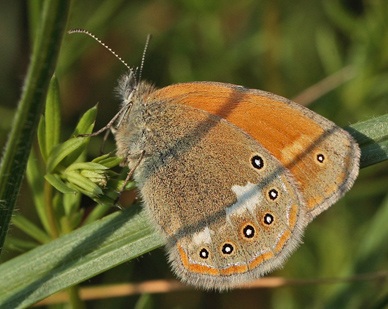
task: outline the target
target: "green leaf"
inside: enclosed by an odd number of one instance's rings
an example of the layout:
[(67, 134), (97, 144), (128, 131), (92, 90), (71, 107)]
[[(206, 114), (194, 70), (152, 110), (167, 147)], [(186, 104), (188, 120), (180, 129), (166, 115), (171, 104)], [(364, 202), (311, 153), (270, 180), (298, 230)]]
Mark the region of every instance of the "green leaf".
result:
[(59, 191), (65, 194), (74, 194), (78, 192), (73, 189), (68, 187), (62, 180), (58, 174), (48, 174), (44, 176), (47, 181), (55, 188)]
[(33, 148), (30, 155), (27, 166), (27, 180), (29, 185), (32, 192), (32, 196), (34, 203), (36, 209), (40, 220), (46, 232), (49, 233), (50, 229), (47, 214), (45, 207), (44, 198), (44, 180), (41, 176), (44, 174), (43, 167), (40, 168), (39, 163), (36, 157), (35, 153)]
[(33, 249), (39, 246), (40, 244), (37, 242), (32, 241), (28, 241), (9, 236), (8, 236), (5, 241), (4, 246), (7, 250), (13, 250), (21, 252), (25, 252)]
[(149, 218), (144, 211), (139, 212), (139, 207), (129, 207), (131, 208), (116, 213), (87, 225), (77, 230), (0, 265), (0, 308), (23, 308), (28, 307), (54, 293), (83, 281), (124, 262), (128, 261), (165, 244), (159, 233), (155, 233), (149, 222)]
[(60, 108), (60, 102), (59, 85), (57, 79), (54, 75), (51, 79), (47, 96), (46, 100), (45, 117), (45, 142), (47, 154), (50, 154), (51, 150), (59, 143), (60, 137), (60, 127), (61, 123)]
[(344, 129), (350, 132), (357, 141), (360, 146), (362, 153), (360, 167), (366, 167), (384, 161), (388, 159), (388, 115), (384, 115), (379, 117), (358, 123), (352, 125)]
[(92, 181), (76, 172), (68, 171), (65, 174), (67, 179), (69, 183), (74, 185), (78, 187), (81, 192), (86, 195), (91, 197), (95, 197), (103, 194), (102, 189)]
[(70, 224), (69, 231), (73, 231), (74, 230), (81, 225), (82, 220), (84, 215), (84, 209), (80, 209), (79, 211), (75, 212), (70, 216), (69, 220)]
[(76, 128), (72, 134), (73, 137), (77, 136), (81, 134), (89, 134), (92, 132), (97, 114), (97, 106), (90, 108), (82, 117), (76, 127)]
[[(72, 136), (77, 136), (80, 134), (88, 134), (92, 133), (94, 127), (94, 123), (97, 115), (97, 108), (93, 107), (86, 112), (82, 117), (77, 126)], [(84, 142), (81, 147), (77, 148), (74, 152), (70, 153), (69, 156), (64, 159), (62, 163), (66, 167), (74, 163), (78, 159), (79, 159), (86, 147), (90, 139), (89, 137), (75, 137)]]
[[(49, 157), (47, 161), (47, 169), (50, 174), (62, 163), (64, 168), (75, 162), (80, 156), (85, 149), (88, 142), (90, 138), (80, 137), (74, 137), (54, 147), (50, 153)], [(79, 122), (72, 136), (77, 136), (80, 134), (87, 134), (91, 133), (94, 127), (95, 119), (97, 115), (97, 110), (95, 106), (86, 112), (82, 117)]]
[(12, 220), (13, 224), (28, 235), (30, 236), (41, 243), (47, 243), (47, 242), (51, 241), (51, 237), (43, 231), (33, 223), (23, 216), (17, 213), (13, 216)]
[(45, 162), (47, 161), (48, 153), (46, 145), (46, 138), (45, 136), (46, 132), (46, 128), (45, 119), (44, 115), (42, 115), (39, 122), (38, 129), (38, 142), (42, 158), (43, 158)]
[[(51, 152), (49, 157), (47, 161), (47, 171), (52, 174), (58, 167), (62, 161), (71, 156), (73, 162), (78, 158), (87, 145), (88, 139), (82, 138), (72, 138), (56, 146)], [(66, 165), (63, 166), (66, 167)]]
[(105, 166), (109, 168), (112, 168), (118, 165), (122, 162), (123, 158), (121, 157), (109, 157), (110, 154), (105, 154), (105, 155), (98, 157), (92, 160), (92, 162), (98, 163)]
[(67, 168), (67, 171), (76, 170), (106, 170), (109, 168), (105, 166), (104, 165), (92, 162), (78, 162), (71, 165)]
[(71, 194), (65, 194), (63, 197), (63, 204), (64, 210), (66, 215), (70, 215), (77, 212), (79, 209), (81, 199), (82, 195), (80, 194), (75, 194), (77, 195)]

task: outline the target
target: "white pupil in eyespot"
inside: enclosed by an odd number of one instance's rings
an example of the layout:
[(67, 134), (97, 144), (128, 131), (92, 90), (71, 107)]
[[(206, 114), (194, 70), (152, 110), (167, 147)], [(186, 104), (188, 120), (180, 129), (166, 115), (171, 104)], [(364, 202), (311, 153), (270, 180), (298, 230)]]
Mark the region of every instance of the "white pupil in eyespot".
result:
[(204, 259), (207, 259), (209, 255), (209, 253), (206, 249), (202, 249), (200, 252), (200, 257)]
[(273, 215), (267, 214), (264, 219), (267, 224), (271, 224), (273, 221), (273, 217), (271, 216)]
[(232, 253), (234, 249), (232, 245), (230, 244), (224, 244), (223, 248), (222, 249), (222, 253), (225, 254), (230, 254)]
[(257, 155), (256, 154), (253, 158), (252, 156), (251, 162), (254, 168), (258, 169), (262, 169), (264, 165), (264, 161), (263, 161), (262, 157), (261, 157)]

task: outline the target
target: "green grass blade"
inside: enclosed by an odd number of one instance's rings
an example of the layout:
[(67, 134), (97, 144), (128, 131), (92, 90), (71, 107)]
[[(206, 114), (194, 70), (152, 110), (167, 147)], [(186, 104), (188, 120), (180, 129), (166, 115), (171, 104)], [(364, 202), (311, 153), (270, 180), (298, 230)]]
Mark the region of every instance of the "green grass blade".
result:
[(0, 308), (18, 308), (30, 306), (40, 300), (56, 292), (85, 280), (124, 262), (134, 258), (163, 245), (163, 239), (150, 227), (149, 220), (144, 211), (139, 211), (139, 207), (132, 207), (123, 211), (115, 213), (100, 220), (87, 225), (73, 232), (0, 265)]
[(388, 159), (388, 115), (384, 115), (379, 117), (358, 123), (345, 128), (350, 133), (353, 135), (359, 144), (362, 151), (360, 166), (361, 168), (369, 166), (384, 161)]

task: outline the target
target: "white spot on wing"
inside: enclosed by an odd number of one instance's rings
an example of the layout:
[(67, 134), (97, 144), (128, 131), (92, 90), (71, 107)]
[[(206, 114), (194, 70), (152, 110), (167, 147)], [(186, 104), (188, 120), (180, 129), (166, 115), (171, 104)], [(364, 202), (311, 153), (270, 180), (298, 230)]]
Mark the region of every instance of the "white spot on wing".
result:
[(211, 235), (214, 234), (214, 231), (210, 230), (207, 226), (203, 231), (196, 233), (192, 236), (192, 240), (196, 245), (205, 244), (210, 244), (211, 242)]
[(235, 185), (231, 188), (237, 197), (237, 202), (234, 204), (226, 208), (226, 212), (227, 220), (230, 221), (230, 216), (233, 215), (241, 216), (244, 212), (249, 211), (252, 215), (256, 207), (262, 199), (261, 191), (258, 185), (249, 182), (244, 186)]

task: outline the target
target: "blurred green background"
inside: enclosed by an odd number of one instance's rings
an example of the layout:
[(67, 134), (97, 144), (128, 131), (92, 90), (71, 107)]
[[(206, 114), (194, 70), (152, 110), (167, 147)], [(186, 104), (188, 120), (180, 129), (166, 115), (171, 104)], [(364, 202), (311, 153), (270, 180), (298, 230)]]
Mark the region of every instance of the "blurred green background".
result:
[[(334, 82), (334, 89), (310, 103), (310, 108), (342, 126), (386, 114), (388, 105), (388, 2), (384, 0), (260, 1), (249, 0), (231, 1), (190, 0), (172, 1), (104, 1), (78, 0), (73, 3), (67, 28), (85, 28), (99, 37), (121, 56), (130, 65), (139, 67), (147, 33), (153, 35), (146, 57), (143, 77), (161, 87), (180, 82), (207, 80), (239, 84), (272, 92), (290, 98), (296, 97), (302, 91), (337, 72), (346, 69), (345, 74)], [(341, 277), (388, 270), (388, 232), (387, 163), (381, 163), (362, 170), (359, 178), (351, 191), (335, 205), (316, 219), (306, 230), (303, 244), (293, 255), (282, 269), (270, 274), (290, 279)], [(234, 308), (238, 307), (269, 308), (377, 307), (388, 300), (388, 283), (375, 280), (348, 283), (319, 285), (313, 284), (270, 289), (239, 290), (226, 293), (206, 292), (198, 290), (152, 295), (148, 306), (156, 308)], [(102, 47), (86, 35), (75, 34), (64, 37), (56, 73), (60, 83), (63, 121), (63, 139), (68, 137), (83, 112), (99, 102), (98, 129), (106, 124), (118, 110), (118, 102), (113, 91), (118, 77), (126, 71), (125, 67)], [(0, 145), (4, 146), (23, 84), (23, 79), (30, 59), (32, 26), (36, 21), (31, 19), (31, 1), (1, 1), (0, 20), (1, 43), (0, 48)], [(153, 279), (173, 278), (163, 250), (158, 249), (136, 261), (122, 265), (86, 282), (87, 286), (125, 282), (141, 282)], [(125, 297), (87, 302), (89, 308), (131, 308), (137, 303), (139, 296)], [(20, 194), (17, 210), (31, 219), (35, 218), (29, 188), (25, 185)], [(98, 154), (101, 139), (97, 137), (90, 142), (90, 159)], [(11, 228), (11, 234), (21, 238), (16, 228)], [(109, 140), (108, 150), (114, 149), (113, 140)], [(8, 251), (3, 254), (11, 256), (16, 253)]]

